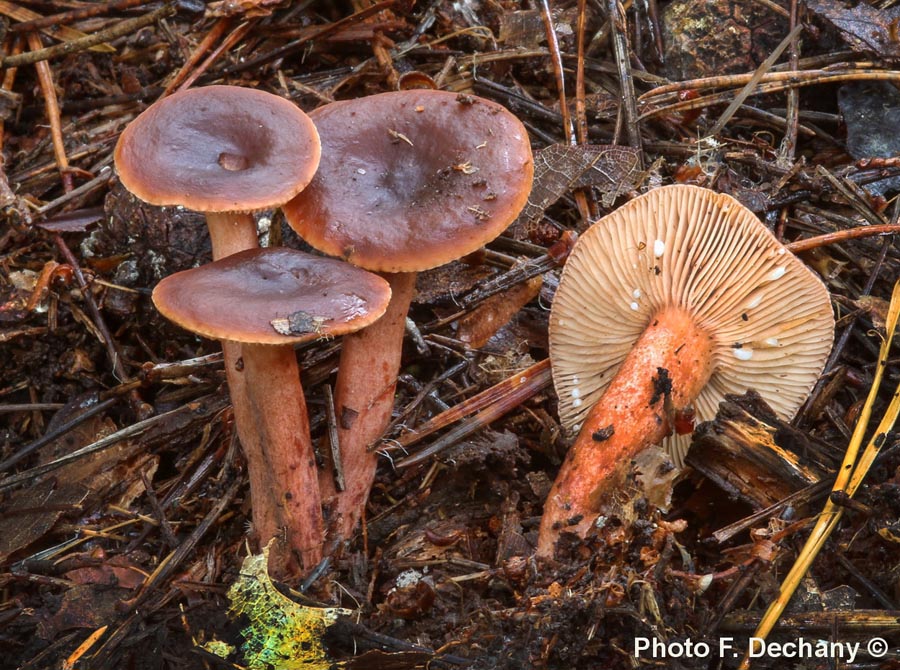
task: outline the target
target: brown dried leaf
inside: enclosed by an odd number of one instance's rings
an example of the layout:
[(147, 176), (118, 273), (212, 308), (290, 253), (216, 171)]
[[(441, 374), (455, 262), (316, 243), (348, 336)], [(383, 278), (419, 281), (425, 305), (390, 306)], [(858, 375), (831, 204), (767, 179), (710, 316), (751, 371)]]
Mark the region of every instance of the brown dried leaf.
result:
[(544, 148), (535, 155), (535, 169), (534, 184), (526, 206), (513, 225), (514, 229), (528, 231), (534, 228), (542, 218), (546, 209), (571, 189), (592, 186), (600, 190), (605, 205), (611, 205), (618, 195), (637, 186), (641, 177), (639, 158), (637, 151), (627, 147), (608, 145), (573, 145), (555, 144)]
[(53, 528), (59, 518), (68, 511), (74, 511), (88, 496), (89, 490), (81, 484), (58, 485), (52, 480), (48, 479), (28, 487), (15, 491), (0, 507), (0, 563), (4, 562), (10, 555), (26, 548), (40, 539)]
[(900, 43), (895, 38), (900, 20), (900, 7), (896, 6), (885, 10), (879, 10), (861, 1), (851, 8), (834, 0), (806, 0), (806, 5), (810, 11), (832, 24), (838, 29), (849, 46), (856, 51), (877, 54), (880, 58), (895, 59), (900, 58)]

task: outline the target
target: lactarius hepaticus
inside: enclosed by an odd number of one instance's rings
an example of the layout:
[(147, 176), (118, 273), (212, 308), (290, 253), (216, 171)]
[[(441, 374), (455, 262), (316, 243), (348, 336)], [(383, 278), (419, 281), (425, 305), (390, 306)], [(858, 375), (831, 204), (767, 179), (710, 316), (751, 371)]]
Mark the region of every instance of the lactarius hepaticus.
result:
[[(369, 325), (384, 313), (390, 298), (389, 285), (380, 277), (342, 262), (283, 248), (249, 249), (201, 267), (174, 274), (162, 280), (153, 291), (153, 301), (161, 313), (181, 327), (208, 338), (241, 343), (248, 412), (236, 415), (236, 420), (250, 419), (253, 425), (239, 428), (239, 433), (256, 432), (260, 453), (248, 453), (254, 526), (263, 545), (276, 535), (287, 539), (286, 546), (276, 547), (273, 569), (281, 576), (290, 571), (294, 552), (304, 570), (312, 567), (322, 558), (324, 530), (317, 471), (294, 346), (322, 337), (341, 335)], [(264, 472), (252, 471), (263, 466)]]
[(791, 419), (820, 375), (832, 344), (834, 323), (829, 294), (820, 279), (781, 245), (755, 216), (733, 198), (698, 187), (672, 186), (656, 189), (635, 199), (594, 224), (577, 243), (564, 269), (550, 314), (550, 357), (562, 424), (579, 431), (547, 499), (540, 529), (538, 554), (550, 557), (562, 529), (585, 535), (636, 453), (649, 446), (667, 441), (675, 461), (679, 464), (691, 436), (673, 434), (676, 415), (692, 409), (698, 421), (711, 420), (725, 394), (756, 389), (783, 419)]
[(500, 234), (516, 217), (526, 203), (533, 177), (533, 160), (527, 133), (521, 122), (502, 106), (475, 96), (431, 90), (407, 90), (328, 104), (311, 112), (323, 143), (322, 163), (309, 186), (283, 208), (290, 225), (313, 247), (369, 270), (384, 273), (394, 293), (387, 314), (373, 326), (344, 339), (335, 393), (340, 450), (346, 490), (336, 495), (333, 510), (337, 538), (346, 539), (358, 524), (374, 479), (377, 456), (366, 449), (382, 435), (389, 422), (400, 361), (406, 316), (414, 290), (417, 272), (439, 266), (473, 252)]
[(116, 169), (124, 186), (139, 199), (158, 206), (180, 206), (205, 213), (210, 234), (214, 260), (258, 245), (253, 212), (279, 207), (300, 192), (311, 180), (319, 164), (320, 144), (315, 127), (309, 117), (290, 101), (266, 92), (234, 86), (216, 85), (178, 92), (153, 104), (128, 125), (120, 137), (115, 150)]
[[(240, 87), (218, 85), (180, 91), (151, 105), (124, 130), (115, 149), (115, 163), (120, 180), (129, 191), (144, 202), (159, 206), (180, 206), (205, 213), (214, 261), (259, 245), (253, 211), (280, 207), (304, 188), (315, 173), (321, 156), (317, 131), (309, 117), (290, 101), (266, 92)], [(222, 344), (228, 385), (240, 439), (248, 460), (263, 452), (256, 433), (251, 429), (253, 422), (244, 386), (240, 344), (224, 340)], [(251, 474), (265, 472), (265, 463), (251, 463)], [(269, 488), (259, 485), (253, 487), (258, 502)]]

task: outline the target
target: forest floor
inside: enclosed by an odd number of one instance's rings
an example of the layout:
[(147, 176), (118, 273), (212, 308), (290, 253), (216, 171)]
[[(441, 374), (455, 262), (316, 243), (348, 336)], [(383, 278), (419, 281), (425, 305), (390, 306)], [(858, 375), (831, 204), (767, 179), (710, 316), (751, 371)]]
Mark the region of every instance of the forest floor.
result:
[[(900, 248), (883, 227), (898, 224), (900, 180), (898, 6), (846, 6), (835, 0), (677, 0), (644, 2), (469, 0), (135, 2), (0, 1), (0, 568), (0, 668), (266, 668), (242, 638), (291, 636), (298, 657), (275, 668), (536, 668), (735, 667), (824, 505), (875, 376), (893, 284), (900, 275)], [(252, 534), (246, 465), (236, 440), (219, 345), (172, 326), (155, 311), (148, 294), (160, 278), (206, 261), (210, 243), (200, 214), (139, 203), (116, 179), (112, 153), (120, 133), (147, 105), (180, 88), (220, 83), (259, 88), (292, 100), (303, 109), (422, 83), (499, 102), (524, 121), (536, 156), (535, 190), (520, 218), (480, 255), (420, 274), (411, 316), (420, 337), (407, 340), (392, 423), (378, 449), (383, 456), (362, 531), (304, 582), (277, 585), (297, 603), (348, 609), (328, 629), (293, 627), (249, 632), (228, 597), (247, 555), (261, 551)], [(803, 483), (771, 475), (788, 501), (766, 506), (751, 484), (726, 484), (704, 469), (709, 446), (672, 477), (630, 482), (615, 511), (583, 541), (566, 535), (553, 561), (533, 557), (543, 501), (572, 440), (560, 426), (550, 377), (532, 366), (548, 357), (548, 313), (564, 259), (558, 244), (638, 194), (671, 183), (695, 184), (732, 195), (751, 210), (827, 284), (837, 319), (835, 350), (811, 396), (788, 426), (749, 399), (738, 401), (747, 420), (817, 473)], [(900, 443), (890, 431), (854, 500), (833, 498), (844, 513), (770, 639), (862, 643), (858, 657), (756, 658), (752, 667), (900, 667)], [(298, 349), (315, 440), (326, 451), (325, 386), (333, 383), (340, 340), (316, 342)], [(486, 426), (470, 399), (521, 372), (534, 376), (532, 392)], [(302, 244), (275, 211), (258, 221), (270, 243)], [(423, 436), (423, 424), (462, 403), (453, 423)], [(884, 364), (886, 389), (900, 378), (896, 348)], [(873, 420), (885, 415), (893, 393), (884, 389), (874, 399)]]

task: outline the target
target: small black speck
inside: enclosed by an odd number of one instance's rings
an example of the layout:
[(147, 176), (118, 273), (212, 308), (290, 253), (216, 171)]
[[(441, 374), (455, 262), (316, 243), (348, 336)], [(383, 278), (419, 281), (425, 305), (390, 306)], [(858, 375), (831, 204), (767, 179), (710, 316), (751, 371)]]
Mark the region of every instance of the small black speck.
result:
[(597, 442), (601, 442), (607, 440), (614, 435), (614, 427), (611, 423), (611, 425), (607, 426), (592, 433), (592, 439)]

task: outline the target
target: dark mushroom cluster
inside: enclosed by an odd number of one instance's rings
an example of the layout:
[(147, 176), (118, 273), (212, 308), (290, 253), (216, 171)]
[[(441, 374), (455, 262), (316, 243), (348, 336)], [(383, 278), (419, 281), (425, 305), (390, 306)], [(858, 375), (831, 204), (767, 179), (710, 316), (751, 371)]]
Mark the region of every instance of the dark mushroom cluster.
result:
[[(136, 196), (154, 205), (179, 206), (205, 212), (212, 241), (213, 263), (164, 278), (155, 288), (152, 299), (161, 313), (187, 330), (221, 341), (238, 436), (247, 459), (255, 531), (262, 545), (277, 536), (286, 540), (274, 549), (271, 568), (282, 575), (309, 570), (322, 559), (326, 542), (348, 540), (360, 519), (375, 475), (376, 456), (366, 448), (385, 431), (392, 409), (406, 317), (418, 271), (432, 268), (475, 251), (501, 233), (525, 205), (534, 172), (528, 134), (517, 118), (499, 105), (480, 98), (432, 90), (402, 91), (329, 104), (307, 116), (290, 102), (269, 93), (233, 86), (211, 86), (177, 93), (152, 105), (125, 130), (115, 150), (116, 166), (123, 184)], [(344, 335), (335, 395), (339, 441), (345, 489), (338, 492), (330, 467), (318, 472), (294, 346), (317, 338)], [(289, 222), (311, 246), (339, 261), (284, 248), (259, 248), (253, 212), (282, 207)]]

